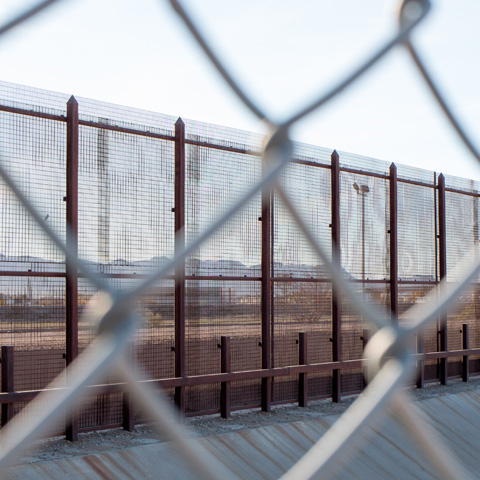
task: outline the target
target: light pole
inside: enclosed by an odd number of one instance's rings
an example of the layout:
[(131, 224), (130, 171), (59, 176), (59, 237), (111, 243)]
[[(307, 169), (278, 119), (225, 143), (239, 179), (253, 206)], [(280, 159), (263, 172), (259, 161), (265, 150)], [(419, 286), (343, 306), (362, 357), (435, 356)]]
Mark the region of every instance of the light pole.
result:
[(360, 185), (360, 186), (356, 183), (354, 183), (353, 186), (357, 193), (362, 196), (362, 269), (361, 273), (362, 283), (362, 291), (365, 287), (364, 283), (365, 281), (365, 198), (366, 194), (370, 191), (368, 185)]

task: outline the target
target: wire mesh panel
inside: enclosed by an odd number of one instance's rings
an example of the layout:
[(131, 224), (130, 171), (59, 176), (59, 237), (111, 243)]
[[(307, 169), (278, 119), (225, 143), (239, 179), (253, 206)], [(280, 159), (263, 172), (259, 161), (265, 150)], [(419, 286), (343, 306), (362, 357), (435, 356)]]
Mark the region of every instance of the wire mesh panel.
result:
[(65, 112), (65, 106), (70, 96), (62, 93), (8, 82), (0, 80), (0, 97), (2, 106), (24, 109), (32, 112), (62, 116)]
[[(388, 179), (373, 177), (341, 170), (340, 175), (340, 197), (341, 263), (351, 279), (356, 282), (355, 290), (371, 302), (375, 303), (387, 320), (389, 316), (389, 288), (384, 282), (389, 278), (389, 239), (388, 235), (389, 217), (389, 186)], [(341, 307), (341, 360), (353, 360), (362, 358), (364, 343), (364, 331), (370, 327), (367, 323), (346, 298), (342, 296)], [(357, 392), (363, 388), (363, 369), (347, 369), (342, 372), (341, 390), (345, 393)]]
[[(9, 277), (7, 299), (2, 307), (1, 336), (3, 345), (13, 345), (15, 349), (15, 387), (19, 390), (34, 390), (43, 388), (61, 373), (65, 366), (65, 332), (64, 279), (58, 278)], [(7, 283), (2, 279), (2, 284)]]
[[(398, 262), (399, 278), (403, 283), (399, 287), (398, 302), (400, 315), (414, 305), (422, 301), (423, 297), (432, 289), (439, 278), (438, 261), (438, 219), (437, 215), (438, 203), (437, 194), (434, 188), (436, 176), (413, 168), (398, 167), (403, 180), (411, 181), (414, 177), (425, 185), (398, 182)], [(440, 319), (427, 325), (421, 334), (421, 349), (426, 352), (434, 352), (440, 350)], [(425, 380), (428, 381), (439, 378), (439, 362), (435, 360), (426, 360), (424, 364)]]
[(416, 281), (434, 281), (438, 278), (437, 267), (437, 254), (436, 239), (437, 231), (435, 190), (427, 187), (399, 182), (398, 188), (398, 267), (400, 280)]
[[(13, 382), (16, 390), (35, 390), (44, 388), (57, 377), (57, 385), (61, 387), (65, 385), (61, 374), (65, 367), (65, 287), (63, 254), (53, 246), (20, 205), (16, 197), (2, 180), (0, 184), (1, 207), (0, 220), (0, 270), (8, 274), (0, 278), (0, 334), (1, 344), (14, 346), (14, 369)], [(61, 238), (65, 239), (65, 206), (63, 199), (65, 184), (65, 125), (58, 121), (0, 112), (0, 141), (2, 145), (3, 165), (21, 186), (43, 217)], [(12, 95), (12, 89), (1, 88), (3, 103), (24, 106), (32, 110), (43, 111), (41, 107), (28, 104), (31, 99), (28, 95)], [(49, 429), (51, 434), (61, 432), (64, 420), (60, 417), (57, 424)], [(18, 413), (25, 404), (16, 403), (13, 410)], [(50, 109), (48, 113), (59, 114), (56, 110)], [(16, 92), (28, 92), (17, 87)]]
[[(89, 395), (78, 411), (78, 423), (80, 429), (91, 429), (94, 427), (101, 427), (117, 425), (121, 422), (121, 414), (122, 404), (121, 399), (116, 395), (105, 394), (103, 395)], [(79, 315), (78, 334), (78, 349), (80, 354), (84, 352), (92, 343), (95, 339), (97, 325), (84, 315), (86, 307), (93, 297), (98, 291), (87, 279), (80, 278), (78, 284), (79, 303), (78, 308)], [(118, 375), (114, 373), (109, 373), (102, 376), (99, 380), (99, 384), (110, 384), (108, 383), (119, 381)], [(90, 361), (95, 361), (95, 355), (91, 354), (87, 357), (81, 357), (80, 361), (79, 368), (86, 368)], [(103, 269), (98, 267), (99, 274)]]
[[(130, 288), (154, 269), (162, 266), (173, 253), (174, 240), (172, 207), (174, 203), (173, 174), (174, 167), (172, 141), (108, 130), (112, 126), (117, 127), (120, 122), (116, 119), (98, 116), (104, 106), (98, 105), (94, 116), (95, 103), (89, 102), (82, 111), (91, 113), (88, 119), (106, 127), (79, 127), (79, 252), (90, 260), (98, 273), (106, 278), (113, 287), (121, 291)], [(141, 368), (143, 378), (164, 378), (173, 377), (173, 281), (162, 280), (139, 301), (139, 309), (145, 317), (135, 337), (135, 356)], [(122, 424), (122, 395), (118, 394), (93, 395), (80, 411), (79, 422), (80, 428)], [(81, 319), (79, 349), (84, 349), (95, 337), (95, 326), (88, 327)], [(80, 284), (79, 296), (87, 301), (95, 292), (88, 283)], [(101, 380), (105, 383), (120, 381), (117, 375), (109, 375)]]
[[(478, 223), (479, 219), (478, 204), (478, 197), (455, 193), (446, 191), (445, 195), (446, 199), (447, 271), (447, 281), (458, 281), (459, 277), (451, 273), (457, 265), (479, 240)], [(449, 310), (448, 315), (448, 350), (460, 350), (462, 346), (462, 325), (466, 322), (469, 326), (469, 331), (472, 339), (478, 337), (478, 325), (476, 313), (478, 306), (475, 301), (475, 297), (472, 288), (463, 292)], [(449, 359), (448, 374), (453, 377), (462, 375), (462, 364), (459, 358), (455, 359)], [(464, 189), (468, 191), (469, 184), (465, 181)]]
[[(341, 300), (340, 354), (342, 360), (357, 360), (362, 358), (364, 343), (362, 338), (365, 329), (369, 328), (369, 324), (355, 309), (347, 298), (342, 295)], [(362, 390), (363, 386), (363, 372), (361, 368), (349, 368), (341, 370), (341, 392), (344, 394), (351, 394)], [(358, 295), (365, 295), (366, 286), (362, 286), (362, 284), (357, 284), (355, 290)]]
[[(118, 273), (122, 268), (134, 274), (137, 267), (157, 267), (162, 258), (173, 256), (173, 216), (171, 210), (173, 206), (173, 143), (99, 128), (80, 127), (79, 154), (80, 181), (79, 186), (79, 202), (81, 206), (79, 213), (79, 252), (87, 259), (110, 267), (110, 273)], [(108, 124), (109, 120), (101, 118), (101, 123)]]
[(143, 315), (135, 339), (135, 359), (139, 366), (139, 372), (148, 379), (174, 378), (174, 353), (172, 349), (174, 345), (174, 280), (163, 280), (158, 282), (152, 290), (141, 297), (139, 301), (139, 308)]
[(389, 276), (389, 233), (389, 183), (387, 179), (373, 177), (345, 172), (341, 172), (340, 176), (341, 182), (340, 192), (341, 198), (340, 206), (341, 242), (341, 257), (342, 265), (352, 277), (363, 281), (370, 280), (386, 280)]
[(362, 155), (349, 152), (339, 151), (341, 166), (343, 168), (355, 171), (359, 173), (363, 172), (368, 175), (371, 174), (378, 175), (378, 178), (389, 175), (389, 164), (385, 161)]
[[(233, 299), (236, 303), (231, 314), (224, 317), (225, 326), (222, 326), (222, 334), (231, 337), (231, 371), (238, 371), (257, 370), (261, 368), (261, 358), (262, 352), (261, 345), (261, 287), (260, 282), (243, 282), (233, 284), (236, 288), (229, 287), (228, 294), (229, 301), (233, 292)], [(260, 403), (260, 380), (249, 380), (232, 382), (231, 404), (233, 409)], [(224, 283), (231, 284), (231, 282), (222, 282)], [(228, 308), (224, 311), (228, 312)]]
[(480, 239), (478, 227), (479, 223), (479, 198), (476, 196), (471, 196), (447, 191), (445, 195), (446, 197), (447, 261), (447, 277), (449, 281), (454, 281), (458, 280), (450, 272), (462, 259), (471, 249), (474, 244), (479, 242)]
[[(331, 202), (330, 169), (296, 163), (291, 163), (281, 177), (282, 185), (296, 207), (302, 211), (309, 226), (328, 251), (331, 243), (331, 231), (329, 227), (331, 220)], [(293, 219), (277, 196), (274, 196), (273, 209), (273, 271), (276, 278), (288, 277), (307, 278), (327, 278), (327, 273)]]
[[(55, 379), (57, 387), (64, 387), (65, 351), (65, 280), (61, 278), (50, 277), (10, 276), (0, 278), (2, 297), (0, 309), (0, 338), (3, 345), (10, 345), (14, 347), (14, 370), (13, 381), (15, 390), (39, 390), (44, 388)], [(48, 434), (55, 435), (63, 431), (64, 427), (64, 419), (60, 416), (54, 424), (50, 426)], [(14, 411), (17, 415), (27, 403), (20, 402), (14, 405)], [(27, 267), (26, 263), (20, 264), (13, 262), (17, 268)]]
[[(414, 305), (424, 303), (425, 301), (424, 297), (435, 288), (435, 284), (430, 284), (404, 283), (399, 286), (399, 314), (401, 315)], [(422, 351), (427, 353), (440, 351), (440, 344), (439, 333), (440, 331), (439, 318), (424, 328), (421, 334), (421, 339)], [(427, 360), (424, 362), (425, 374), (425, 381), (439, 380), (439, 360)]]
[[(286, 279), (276, 281), (274, 292), (274, 310), (275, 314), (274, 327), (274, 366), (279, 367), (299, 364), (299, 332), (306, 332), (308, 339), (308, 363), (330, 362), (332, 358), (330, 341), (332, 329), (331, 312), (331, 284), (327, 281), (290, 281)], [(274, 385), (274, 401), (279, 402), (296, 401), (298, 397), (298, 375), (276, 378)], [(331, 390), (330, 374), (315, 374), (309, 376), (309, 387), (311, 396), (326, 396)]]
[[(272, 271), (274, 276), (273, 293), (274, 297), (273, 308), (274, 315), (273, 332), (273, 364), (278, 367), (298, 364), (299, 360), (298, 337), (300, 332), (307, 332), (312, 345), (324, 343), (325, 335), (329, 338), (331, 330), (331, 296), (329, 283), (326, 281), (328, 274), (280, 199), (275, 194), (273, 205), (273, 262)], [(280, 181), (297, 208), (301, 210), (309, 226), (320, 241), (326, 245), (331, 245), (331, 232), (329, 226), (331, 222), (331, 202), (330, 169), (323, 168), (322, 162), (326, 162), (324, 152), (309, 150), (300, 145), (296, 152), (296, 162), (288, 166)], [(276, 379), (274, 383), (273, 400), (277, 402), (295, 401), (298, 397), (298, 376), (288, 376)], [(330, 344), (323, 345), (328, 348), (324, 355), (327, 361), (331, 361)]]
[[(19, 184), (51, 227), (64, 239), (65, 235), (65, 205), (63, 201), (65, 185), (65, 124), (55, 121), (4, 112), (0, 112), (0, 135), (5, 167), (14, 180)], [(63, 262), (63, 254), (48, 241), (45, 235), (36, 225), (20, 205), (14, 194), (1, 182), (2, 208), (2, 221), (0, 227), (0, 242), (2, 254), (0, 260), (8, 262), (8, 256), (13, 261), (32, 261), (38, 264)], [(56, 271), (62, 271), (61, 267)]]
[[(256, 370), (261, 369), (261, 330), (260, 305), (258, 300), (260, 297), (260, 284), (252, 285), (256, 294), (256, 312), (250, 318), (256, 322), (251, 324), (244, 334), (237, 330), (231, 338), (231, 357), (232, 371)], [(254, 380), (245, 380), (235, 381), (231, 383), (231, 403), (232, 409), (239, 409), (251, 407), (258, 407), (261, 403), (261, 381), (256, 379)]]
[[(260, 368), (261, 352), (259, 345), (261, 337), (260, 302), (260, 282), (242, 281), (220, 280), (186, 280), (186, 370), (188, 375), (220, 373), (221, 364), (219, 347), (222, 335), (230, 337), (232, 348), (232, 371), (254, 370)], [(219, 385), (211, 385), (202, 389), (192, 388), (187, 391), (187, 412), (197, 412), (219, 410)], [(232, 386), (233, 391), (232, 406), (237, 407), (251, 404), (250, 392), (256, 390), (255, 382), (250, 382), (250, 389), (244, 383), (242, 388), (234, 382)]]
[[(221, 365), (219, 344), (222, 336), (230, 336), (232, 348), (232, 370), (258, 369), (261, 351), (258, 345), (260, 338), (260, 284), (243, 279), (260, 276), (261, 246), (261, 213), (260, 198), (256, 197), (186, 261), (186, 276), (191, 279), (194, 275), (198, 280), (186, 280), (186, 371), (188, 375), (219, 373)], [(209, 128), (196, 122), (187, 122), (187, 140), (196, 143), (187, 145), (186, 152), (185, 212), (186, 242), (190, 242), (206, 229), (208, 225), (230, 206), (247, 187), (260, 177), (261, 165), (258, 156), (247, 153), (253, 149), (247, 142), (251, 139), (241, 133), (213, 126)], [(220, 404), (220, 385), (186, 388), (186, 412), (201, 412), (218, 411)], [(257, 382), (233, 382), (232, 387), (232, 408), (250, 405), (257, 389)], [(217, 145), (225, 148), (210, 148), (204, 144)]]
[[(211, 221), (215, 219), (244, 192), (247, 187), (261, 176), (261, 164), (257, 156), (203, 147), (188, 144), (186, 152), (185, 218), (187, 243), (204, 231)], [(229, 276), (249, 276), (258, 275), (261, 256), (260, 242), (261, 228), (260, 220), (261, 214), (260, 198), (258, 197), (247, 205), (206, 243), (186, 261), (186, 275)], [(200, 141), (206, 141), (203, 137), (195, 136)]]
[(78, 96), (76, 98), (79, 104), (79, 120), (85, 124), (91, 125), (102, 124), (107, 120), (114, 129), (118, 131), (131, 130), (139, 134), (136, 140), (141, 144), (142, 141), (152, 142), (144, 137), (164, 136), (173, 140), (174, 134), (174, 125), (177, 118), (169, 115), (100, 101)]

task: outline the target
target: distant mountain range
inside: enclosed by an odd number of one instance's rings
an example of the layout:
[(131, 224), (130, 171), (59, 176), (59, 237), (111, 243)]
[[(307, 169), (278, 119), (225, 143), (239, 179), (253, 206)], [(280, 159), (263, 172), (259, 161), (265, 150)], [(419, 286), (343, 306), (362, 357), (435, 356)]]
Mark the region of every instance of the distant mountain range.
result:
[[(15, 296), (25, 296), (31, 299), (55, 296), (60, 296), (64, 286), (64, 277), (55, 277), (29, 276), (24, 274), (29, 272), (36, 273), (65, 273), (65, 262), (57, 262), (33, 256), (6, 256), (0, 253), (0, 294), (10, 297)], [(233, 280), (221, 280), (221, 284), (211, 280), (199, 280), (203, 276), (228, 277), (261, 277), (261, 265), (245, 265), (239, 261), (226, 259), (212, 260), (203, 260), (196, 258), (191, 258), (186, 261), (186, 275), (200, 277), (195, 286), (204, 289), (210, 288), (223, 289), (231, 295), (238, 296), (254, 295), (261, 293), (252, 288), (250, 282), (241, 282)], [(156, 269), (166, 264), (170, 260), (166, 255), (145, 260), (129, 261), (122, 259), (116, 259), (106, 264), (89, 261), (85, 262), (94, 272), (106, 275), (126, 274), (147, 275)], [(328, 278), (324, 266), (296, 265), (286, 265), (279, 263), (274, 263), (274, 274), (279, 277), (306, 278)], [(88, 281), (79, 281), (79, 294), (91, 294), (91, 287)], [(173, 280), (160, 280), (157, 286), (168, 289), (173, 288)], [(22, 272), (22, 276), (2, 276), (1, 271), (8, 272)], [(116, 285), (121, 288), (122, 280), (116, 280)], [(125, 285), (130, 284), (128, 280), (123, 280)]]
[[(239, 261), (226, 259), (212, 260), (203, 260), (196, 258), (190, 258), (185, 262), (187, 275), (220, 276), (260, 276), (261, 268), (260, 264), (248, 266)], [(85, 263), (96, 272), (108, 274), (122, 273), (141, 274), (164, 265), (171, 259), (165, 256), (160, 256), (144, 260), (128, 261), (124, 259), (116, 259), (108, 263), (99, 263), (86, 260)], [(38, 272), (64, 272), (65, 262), (57, 262), (33, 256), (6, 256), (0, 253), (0, 277), (1, 271)], [(283, 276), (319, 277), (324, 278), (328, 277), (324, 265), (309, 265), (283, 264), (275, 261), (273, 268), (276, 275)]]
[[(0, 294), (8, 296), (25, 295), (30, 298), (37, 298), (53, 296), (61, 296), (65, 280), (61, 277), (28, 276), (28, 272), (37, 273), (65, 273), (65, 262), (57, 262), (33, 256), (6, 256), (0, 253)], [(235, 280), (228, 280), (228, 277), (257, 278), (261, 276), (261, 265), (244, 265), (241, 261), (227, 259), (211, 260), (203, 260), (196, 258), (191, 258), (186, 261), (185, 270), (187, 277), (198, 276), (198, 281), (189, 285), (204, 289), (214, 288), (228, 291), (229, 295), (240, 296), (256, 295), (260, 293), (251, 283)], [(116, 259), (106, 264), (89, 261), (85, 262), (96, 273), (107, 275), (147, 275), (166, 264), (170, 259), (166, 255), (144, 260), (130, 261), (123, 259)], [(273, 269), (275, 278), (296, 278), (309, 279), (313, 278), (328, 279), (329, 275), (324, 265), (284, 264), (276, 262)], [(79, 294), (91, 295), (91, 286), (87, 280), (79, 280)], [(434, 279), (426, 275), (420, 275), (413, 277), (400, 279), (412, 282), (432, 281)], [(158, 281), (157, 286), (168, 292), (173, 287), (173, 281), (168, 279)], [(115, 279), (116, 286), (120, 288), (131, 284), (131, 280)], [(227, 277), (223, 280), (201, 280), (201, 277)], [(22, 276), (16, 276), (11, 274), (2, 276), (2, 272), (21, 272)], [(349, 275), (350, 280), (357, 280), (361, 277)], [(377, 284), (379, 288), (386, 288), (381, 284)], [(371, 288), (376, 288), (373, 283)]]

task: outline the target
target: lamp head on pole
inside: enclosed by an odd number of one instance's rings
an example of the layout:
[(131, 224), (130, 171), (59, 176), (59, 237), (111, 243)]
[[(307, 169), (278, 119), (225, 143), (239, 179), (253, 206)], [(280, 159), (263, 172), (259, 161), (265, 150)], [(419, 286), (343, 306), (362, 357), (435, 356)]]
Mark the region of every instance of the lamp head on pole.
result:
[(355, 184), (354, 182), (353, 187), (356, 191), (358, 194), (363, 195), (369, 192), (370, 190), (368, 186), (369, 185), (361, 185), (359, 186), (356, 182)]

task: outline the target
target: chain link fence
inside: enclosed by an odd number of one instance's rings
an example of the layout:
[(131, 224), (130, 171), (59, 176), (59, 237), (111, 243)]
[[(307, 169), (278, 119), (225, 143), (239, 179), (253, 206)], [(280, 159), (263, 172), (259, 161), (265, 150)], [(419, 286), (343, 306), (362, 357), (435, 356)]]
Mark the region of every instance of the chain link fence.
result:
[[(0, 431), (1, 444), (0, 469), (4, 467), (34, 439), (44, 434), (61, 414), (69, 414), (67, 428), (72, 438), (78, 430), (78, 418), (72, 414), (87, 397), (102, 391), (93, 391), (91, 386), (102, 382), (106, 375), (113, 374), (127, 383), (147, 417), (156, 421), (161, 429), (166, 432), (201, 478), (228, 478), (235, 477), (209, 453), (192, 444), (187, 435), (174, 420), (177, 415), (165, 401), (134, 373), (125, 358), (127, 345), (138, 327), (141, 312), (134, 307), (159, 281), (176, 283), (176, 298), (202, 287), (193, 280), (185, 281), (185, 262), (218, 235), (228, 236), (228, 223), (253, 201), (262, 201), (262, 229), (271, 213), (266, 206), (274, 191), (274, 209), (291, 218), (308, 247), (324, 266), (324, 273), (332, 279), (333, 319), (340, 315), (335, 306), (347, 299), (353, 315), (361, 317), (376, 330), (366, 347), (364, 365), (368, 370), (369, 384), (362, 395), (342, 417), (283, 478), (325, 478), (333, 472), (347, 452), (354, 450), (359, 438), (367, 435), (370, 427), (379, 423), (389, 407), (401, 418), (406, 429), (419, 443), (439, 478), (467, 478), (467, 474), (424, 422), (415, 417), (400, 389), (411, 377), (416, 358), (411, 355), (412, 337), (440, 318), (440, 331), (445, 333), (448, 310), (458, 296), (478, 275), (480, 264), (477, 253), (477, 242), (458, 267), (449, 271), (449, 283), (446, 277), (446, 245), (439, 245), (439, 258), (432, 258), (430, 270), (439, 269), (440, 284), (423, 296), (423, 301), (389, 318), (358, 292), (347, 268), (340, 268), (339, 248), (341, 219), (332, 223), (332, 245), (318, 241), (318, 236), (298, 207), (295, 197), (287, 193), (289, 176), (283, 172), (298, 166), (291, 163), (294, 147), (288, 133), (292, 126), (346, 89), (394, 48), (406, 48), (454, 128), (478, 161), (480, 156), (437, 89), (410, 37), (428, 14), (431, 4), (425, 0), (406, 0), (400, 5), (399, 30), (362, 65), (323, 96), (313, 99), (310, 105), (278, 125), (252, 101), (216, 56), (181, 3), (172, 0), (172, 5), (205, 53), (232, 90), (252, 113), (264, 122), (270, 133), (261, 152), (263, 166), (245, 192), (238, 193), (233, 204), (224, 210), (207, 215), (208, 225), (203, 220), (187, 221), (187, 225), (199, 225), (198, 231), (185, 228), (185, 219), (175, 219), (176, 236), (164, 239), (171, 244), (172, 256), (129, 288), (107, 280), (103, 272), (94, 271), (88, 261), (80, 260), (94, 250), (104, 259), (111, 240), (100, 235), (95, 246), (83, 245), (75, 224), (78, 198), (71, 197), (69, 192), (78, 190), (90, 196), (89, 183), (78, 185), (67, 183), (67, 203), (56, 212), (46, 213), (34, 208), (18, 184), (15, 174), (2, 160), (0, 174), (12, 193), (12, 201), (19, 202), (28, 214), (24, 225), (34, 222), (44, 230), (38, 241), (43, 242), (46, 234), (56, 255), (66, 259), (66, 291), (74, 291), (82, 281), (98, 292), (86, 302), (82, 320), (97, 327), (97, 334), (88, 340), (78, 359), (68, 353), (76, 351), (69, 343), (79, 336), (67, 326), (67, 370), (60, 374), (70, 388), (57, 390), (55, 382)], [(109, 147), (101, 131), (92, 131), (85, 119), (80, 144), (65, 145), (70, 161), (81, 150), (96, 147), (95, 155), (99, 160), (95, 175), (107, 175), (101, 164)], [(342, 189), (361, 196), (362, 211), (370, 188), (357, 177), (345, 179), (346, 185), (332, 184), (332, 206)], [(79, 127), (77, 102), (69, 102), (66, 124), (59, 127), (58, 136)], [(134, 225), (135, 208), (146, 208), (155, 197), (154, 192), (124, 184), (140, 195), (132, 212), (128, 212)], [(0, 29), (1, 35), (55, 2), (51, 0), (40, 4)], [(59, 216), (65, 213), (72, 227), (58, 233), (49, 225), (49, 215)], [(263, 399), (269, 399), (268, 369), (272, 368), (270, 357), (262, 354), (261, 365), (266, 372), (262, 383)], [(432, 195), (434, 202), (439, 201), (439, 212), (446, 209), (443, 177), (437, 186), (438, 195)], [(183, 409), (186, 393), (184, 386), (176, 386), (173, 395), (176, 403)], [(116, 219), (110, 210), (113, 205), (100, 205), (103, 225)], [(304, 285), (297, 288), (297, 301), (303, 305), (302, 297), (317, 295)], [(196, 202), (195, 181), (187, 185), (187, 202)], [(66, 310), (78, 310), (78, 298), (69, 298), (67, 293)], [(333, 390), (341, 394), (341, 376), (334, 370)], [(438, 218), (439, 237), (445, 239), (446, 219)], [(262, 278), (269, 278), (270, 261), (262, 260)], [(359, 270), (364, 281), (368, 267), (364, 252)], [(186, 365), (175, 363), (175, 376), (183, 377)], [(270, 332), (263, 331), (261, 344), (271, 344)], [(38, 138), (39, 147), (48, 149), (49, 139)], [(450, 191), (449, 205), (456, 205), (456, 193)], [(187, 203), (187, 216), (200, 211)], [(333, 361), (340, 361), (338, 344), (334, 348)], [(184, 348), (180, 339), (175, 339), (175, 350)], [(375, 186), (375, 194), (380, 195), (382, 179)], [(176, 123), (175, 136), (180, 135), (182, 124)], [(251, 167), (245, 162), (245, 174), (249, 175)], [(55, 191), (47, 184), (54, 175), (46, 182), (46, 192)], [(447, 350), (446, 340), (442, 340), (441, 350)], [(77, 178), (69, 173), (67, 161), (67, 179)], [(270, 293), (268, 288), (261, 291), (262, 297)], [(262, 309), (268, 308), (269, 302), (262, 301)], [(441, 379), (446, 383), (446, 366)], [(159, 131), (156, 135), (160, 138), (166, 133)], [(376, 245), (370, 245), (374, 257)], [(404, 238), (398, 231), (399, 243)]]

